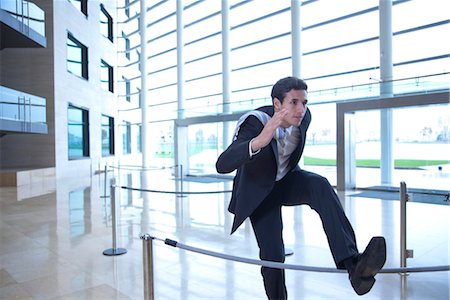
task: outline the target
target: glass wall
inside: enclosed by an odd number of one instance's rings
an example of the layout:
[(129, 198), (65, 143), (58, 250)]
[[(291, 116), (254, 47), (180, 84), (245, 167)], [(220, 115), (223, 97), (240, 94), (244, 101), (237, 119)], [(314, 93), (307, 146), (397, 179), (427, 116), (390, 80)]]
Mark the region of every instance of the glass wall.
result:
[[(393, 182), (398, 186), (401, 181), (405, 181), (409, 187), (424, 189), (431, 189), (444, 190), (448, 189), (450, 180), (450, 105), (430, 105), (426, 106), (393, 109), (393, 155), (394, 165)], [(374, 187), (382, 185), (380, 178), (380, 161), (381, 157), (380, 150), (380, 110), (369, 110), (355, 113), (356, 143), (356, 162), (357, 166), (356, 183), (358, 187)]]
[[(292, 26), (291, 1), (253, 1), (235, 0), (225, 1), (229, 8), (228, 16), (222, 12), (222, 1), (182, 1), (182, 28), (177, 28), (177, 1), (146, 1), (147, 46), (147, 100), (152, 131), (149, 135), (164, 132), (151, 155), (161, 156), (163, 152), (166, 159), (174, 159), (174, 153), (165, 149), (174, 149), (173, 128), (164, 127), (183, 115), (187, 118), (211, 115), (211, 123), (197, 124), (194, 118), (188, 130), (190, 166), (189, 173), (211, 174), (214, 159), (231, 141), (234, 122), (224, 123), (215, 121), (223, 112), (223, 78), (229, 79), (231, 89), (230, 112), (243, 112), (259, 106), (271, 104), (270, 91), (273, 84), (282, 77), (292, 75)], [(359, 1), (355, 0), (344, 1), (321, 0), (316, 1), (302, 1), (300, 19), (301, 75), (309, 85), (309, 100), (312, 117), (302, 166), (327, 175), (331, 182), (336, 183), (336, 102), (363, 99), (380, 99), (380, 13), (378, 0)], [(450, 33), (448, 14), (450, 2), (437, 0), (398, 0), (392, 2), (392, 48), (393, 74), (392, 83), (394, 95), (413, 93), (424, 94), (440, 90), (448, 90), (450, 79), (450, 52), (443, 42)], [(129, 82), (140, 81), (139, 60), (140, 56), (139, 25), (140, 1), (123, 1), (119, 15), (121, 19), (123, 66), (119, 70)], [(371, 112), (376, 120), (369, 124), (376, 127), (358, 131), (358, 139), (364, 141), (380, 138), (379, 116)], [(228, 68), (224, 68), (222, 21), (229, 16), (229, 47)], [(177, 31), (182, 33), (183, 49), (177, 49)], [(179, 94), (178, 82), (180, 74), (183, 80), (182, 95)], [(442, 111), (443, 107), (430, 107), (430, 115), (436, 114), (432, 110)], [(122, 84), (120, 95), (130, 95)], [(205, 159), (197, 163), (196, 158), (207, 152)], [(442, 127), (448, 126), (449, 121), (442, 118)], [(380, 159), (374, 151), (369, 159)], [(437, 125), (433, 125), (432, 132), (438, 131)], [(405, 110), (405, 114), (414, 114), (409, 110)], [(425, 156), (431, 156), (431, 152), (426, 151)], [(181, 107), (184, 114), (178, 114)]]
[(216, 173), (215, 169), (215, 165), (219, 152), (218, 141), (222, 139), (222, 123), (210, 123), (208, 124), (202, 124), (189, 126), (188, 131), (188, 138), (189, 142), (188, 146), (189, 164), (190, 174), (212, 174)]

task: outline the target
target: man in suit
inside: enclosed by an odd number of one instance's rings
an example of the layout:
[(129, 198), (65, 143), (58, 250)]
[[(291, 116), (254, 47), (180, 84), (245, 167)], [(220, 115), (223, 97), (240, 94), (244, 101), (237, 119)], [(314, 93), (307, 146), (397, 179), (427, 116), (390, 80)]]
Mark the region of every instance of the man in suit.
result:
[[(362, 295), (370, 291), (375, 281), (374, 277), (383, 266), (386, 259), (386, 245), (383, 237), (374, 237), (361, 255), (358, 251), (354, 232), (347, 218), (337, 195), (327, 179), (317, 174), (300, 169), (298, 163), (305, 147), (306, 134), (312, 116), (307, 106), (307, 86), (304, 81), (295, 77), (287, 77), (279, 80), (273, 87), (271, 95), (273, 105), (261, 107), (242, 116), (238, 122), (233, 142), (219, 157), (216, 163), (217, 173), (229, 173), (236, 170), (229, 210), (234, 216), (232, 234), (249, 216), (260, 251), (260, 259), (269, 261), (284, 262), (285, 252), (282, 234), (282, 206), (307, 204), (319, 214), (337, 268), (348, 270), (350, 282), (356, 293)], [(261, 271), (266, 292), (269, 299), (287, 299), (284, 270), (262, 267)]]

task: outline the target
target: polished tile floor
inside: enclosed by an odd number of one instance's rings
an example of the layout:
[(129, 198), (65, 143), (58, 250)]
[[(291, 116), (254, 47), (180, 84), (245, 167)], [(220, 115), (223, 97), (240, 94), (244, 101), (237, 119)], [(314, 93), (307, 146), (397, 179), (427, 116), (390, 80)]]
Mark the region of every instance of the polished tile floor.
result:
[[(230, 236), (231, 216), (227, 211), (229, 193), (221, 193), (231, 189), (231, 181), (215, 180), (197, 182), (190, 180), (174, 180), (170, 170), (147, 171), (141, 174), (134, 170), (123, 170), (119, 172), (110, 172), (106, 181), (102, 173), (91, 178), (59, 181), (44, 187), (0, 188), (0, 299), (144, 299), (143, 240), (139, 237), (145, 232), (156, 238), (153, 242), (154, 299), (266, 299), (258, 266), (225, 260), (165, 245), (160, 239), (170, 238), (186, 245), (236, 256), (254, 259), (258, 258), (258, 249), (250, 226), (247, 222), (234, 234)], [(399, 274), (379, 274), (374, 288), (366, 296), (356, 296), (345, 274), (286, 270), (289, 299), (450, 299), (450, 271)], [(414, 257), (407, 260), (409, 267), (445, 266), (450, 264), (450, 205), (407, 203), (407, 246), (414, 251)], [(400, 202), (351, 196), (355, 191), (340, 194), (344, 207), (356, 233), (361, 252), (373, 235), (386, 236), (388, 251), (386, 268), (398, 268), (400, 264)], [(318, 215), (306, 206), (284, 208), (283, 212), (285, 244), (295, 252), (285, 260), (290, 264), (325, 267), (334, 267)], [(116, 189), (117, 212), (114, 219), (111, 212), (110, 179), (114, 176), (119, 186), (147, 189), (146, 192), (120, 188)], [(117, 256), (104, 256), (103, 250), (123, 248), (128, 252)], [(113, 220), (118, 225), (113, 245)], [(38, 195), (22, 192), (31, 189), (41, 191)], [(183, 195), (170, 193), (183, 191)]]

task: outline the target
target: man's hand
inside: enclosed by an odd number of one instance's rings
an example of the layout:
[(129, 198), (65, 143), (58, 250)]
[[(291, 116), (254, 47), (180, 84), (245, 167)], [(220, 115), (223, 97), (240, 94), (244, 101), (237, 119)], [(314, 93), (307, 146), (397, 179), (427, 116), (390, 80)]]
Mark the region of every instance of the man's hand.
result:
[(252, 140), (251, 145), (252, 152), (255, 152), (269, 144), (273, 137), (277, 128), (281, 126), (285, 118), (288, 113), (288, 109), (282, 109), (282, 110), (275, 112), (272, 118), (268, 121), (259, 135)]

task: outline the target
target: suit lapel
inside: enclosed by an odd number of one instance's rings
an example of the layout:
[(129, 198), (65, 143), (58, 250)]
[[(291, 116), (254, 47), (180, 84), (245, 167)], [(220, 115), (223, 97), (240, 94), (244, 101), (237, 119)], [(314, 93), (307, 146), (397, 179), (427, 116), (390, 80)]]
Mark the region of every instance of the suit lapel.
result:
[[(272, 149), (276, 160), (277, 166), (279, 165), (278, 148), (276, 139), (273, 138), (270, 143)], [(273, 117), (274, 111), (273, 106), (264, 106), (266, 107), (262, 107), (261, 110), (268, 114), (271, 117)]]
[(292, 169), (297, 165), (300, 159), (300, 158), (304, 144), (304, 138), (305, 134), (301, 127), (299, 127), (299, 133), (300, 131), (298, 144), (294, 152), (291, 156), (289, 162), (289, 168)]
[(279, 161), (278, 150), (277, 143), (276, 139), (272, 139), (270, 143), (271, 146), (276, 160), (277, 166), (279, 165)]

